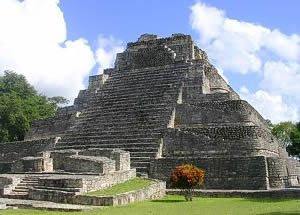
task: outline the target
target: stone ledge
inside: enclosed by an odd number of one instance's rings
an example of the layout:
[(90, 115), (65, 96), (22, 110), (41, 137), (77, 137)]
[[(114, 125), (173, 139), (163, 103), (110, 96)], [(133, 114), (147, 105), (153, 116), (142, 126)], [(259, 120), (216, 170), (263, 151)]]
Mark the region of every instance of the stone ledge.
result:
[(157, 180), (153, 180), (155, 183), (145, 188), (138, 190), (112, 196), (92, 196), (80, 195), (74, 196), (70, 203), (75, 204), (87, 205), (102, 206), (116, 206), (125, 205), (141, 201), (156, 199), (161, 198), (165, 195), (166, 187), (166, 183), (162, 181)]
[[(193, 194), (193, 196), (198, 197), (219, 198), (234, 198), (238, 197), (247, 198), (258, 198), (262, 197), (273, 198), (289, 198), (300, 197), (300, 187), (298, 188), (287, 188), (283, 189), (261, 190), (195, 190)], [(176, 189), (167, 189), (165, 194), (172, 195), (184, 195), (182, 190)]]
[(1, 209), (18, 208), (30, 208), (34, 209), (51, 210), (58, 211), (75, 212), (91, 210), (96, 209), (102, 209), (105, 207), (87, 206), (78, 205), (70, 204), (62, 204), (44, 201), (27, 200), (11, 199), (4, 198), (0, 198), (0, 211)]

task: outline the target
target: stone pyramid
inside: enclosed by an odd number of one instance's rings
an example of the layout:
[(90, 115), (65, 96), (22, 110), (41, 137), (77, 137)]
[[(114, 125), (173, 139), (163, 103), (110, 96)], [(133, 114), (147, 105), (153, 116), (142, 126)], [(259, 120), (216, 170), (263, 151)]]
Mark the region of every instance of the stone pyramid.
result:
[[(155, 35), (143, 34), (136, 42), (128, 43), (125, 52), (117, 54), (114, 68), (105, 69), (102, 75), (90, 76), (88, 89), (80, 91), (72, 106), (60, 108), (54, 118), (37, 121), (33, 122), (31, 131), (27, 133), (24, 145), (28, 146), (32, 145), (31, 150), (24, 151), (20, 145), (14, 155), (8, 159), (12, 159), (45, 150), (60, 150), (97, 148), (110, 149), (117, 148), (130, 152), (131, 165), (141, 175), (167, 180), (170, 173), (175, 166), (186, 163), (191, 163), (206, 170), (206, 179), (205, 186), (209, 189), (259, 189), (280, 188), (297, 185), (300, 174), (298, 161), (289, 159), (286, 152), (272, 135), (265, 120), (251, 105), (240, 99), (238, 94), (231, 88), (210, 63), (205, 52), (198, 48), (189, 35), (175, 34), (166, 38), (159, 38)], [(1, 149), (7, 154), (0, 159), (5, 159), (14, 152), (10, 149)], [(46, 138), (56, 138), (55, 142), (40, 144)]]

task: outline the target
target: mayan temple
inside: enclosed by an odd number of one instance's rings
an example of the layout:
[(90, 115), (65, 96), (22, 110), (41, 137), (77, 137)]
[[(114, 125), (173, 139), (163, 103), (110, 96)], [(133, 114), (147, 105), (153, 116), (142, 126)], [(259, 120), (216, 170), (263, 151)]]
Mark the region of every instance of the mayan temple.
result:
[[(15, 173), (29, 173), (16, 181), (31, 181), (37, 187), (30, 189), (29, 196), (34, 197), (34, 192), (42, 196), (48, 186), (53, 190), (60, 179), (54, 172), (93, 173), (102, 173), (107, 175), (105, 183), (117, 183), (126, 179), (138, 176), (160, 179), (167, 181), (171, 171), (178, 165), (189, 163), (204, 169), (206, 173), (205, 189), (233, 189), (266, 190), (274, 188), (283, 188), (298, 185), (300, 177), (300, 166), (298, 161), (289, 158), (284, 148), (271, 133), (265, 120), (247, 101), (241, 100), (239, 96), (220, 75), (210, 62), (205, 52), (197, 47), (189, 35), (175, 34), (166, 38), (160, 38), (156, 35), (144, 34), (139, 37), (137, 41), (128, 43), (125, 51), (117, 54), (114, 67), (105, 69), (102, 75), (89, 76), (89, 88), (80, 91), (72, 106), (65, 107), (58, 109), (55, 117), (32, 122), (32, 129), (28, 132), (24, 141), (0, 144), (0, 165), (1, 177), (17, 177)], [(41, 178), (30, 176), (29, 172), (44, 173)], [(11, 187), (11, 194), (7, 190), (7, 195), (19, 194)], [(27, 190), (20, 189), (20, 194), (28, 195)], [(59, 181), (67, 187), (67, 181)], [(55, 192), (60, 192), (61, 186)], [(102, 169), (97, 169), (100, 164)]]

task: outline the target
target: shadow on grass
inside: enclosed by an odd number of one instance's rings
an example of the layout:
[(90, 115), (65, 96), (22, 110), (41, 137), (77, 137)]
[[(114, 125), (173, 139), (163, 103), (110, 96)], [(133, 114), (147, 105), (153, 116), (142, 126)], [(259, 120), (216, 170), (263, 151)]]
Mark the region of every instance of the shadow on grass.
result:
[(267, 213), (257, 214), (258, 215), (299, 215), (300, 213), (300, 212), (269, 212), (271, 213)]
[(167, 199), (160, 199), (156, 200), (152, 200), (151, 202), (158, 203), (172, 203), (181, 202), (185, 202), (185, 200), (181, 200)]
[(248, 201), (253, 202), (268, 203), (282, 202), (294, 200), (296, 200), (300, 201), (300, 199), (292, 198), (274, 198), (264, 197), (266, 198), (262, 197), (258, 197), (254, 198), (248, 197), (249, 198), (244, 198), (242, 199)]

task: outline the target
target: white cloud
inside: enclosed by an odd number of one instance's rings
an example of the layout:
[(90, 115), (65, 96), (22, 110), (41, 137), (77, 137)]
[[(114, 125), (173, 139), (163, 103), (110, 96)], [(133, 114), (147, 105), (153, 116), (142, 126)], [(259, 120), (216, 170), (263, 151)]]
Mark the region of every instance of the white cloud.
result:
[(98, 48), (96, 52), (96, 59), (100, 66), (99, 67), (98, 73), (100, 74), (103, 73), (103, 69), (109, 68), (114, 66), (114, 62), (116, 57), (116, 54), (124, 51), (125, 48), (123, 42), (114, 38), (113, 36), (106, 37), (104, 36), (99, 36), (98, 41)]
[(274, 123), (278, 123), (284, 121), (296, 121), (299, 119), (298, 116), (298, 109), (296, 105), (297, 104), (288, 104), (284, 102), (282, 96), (276, 95), (272, 95), (269, 93), (265, 91), (261, 90), (259, 90), (254, 93), (249, 92), (249, 91), (246, 87), (242, 87), (240, 90), (240, 95), (242, 99), (246, 100), (252, 105), (262, 114), (264, 118), (269, 119)]
[(288, 96), (293, 96), (300, 101), (300, 64), (294, 62), (290, 62), (286, 63), (281, 61), (276, 62), (272, 61), (269, 61), (265, 63), (264, 68), (264, 80), (260, 83), (261, 87), (270, 91), (280, 94)]
[(0, 74), (5, 70), (13, 70), (21, 74), (25, 75), (29, 82), (35, 86), (39, 91), (44, 93), (48, 96), (54, 96), (59, 95), (64, 96), (72, 100), (84, 86), (83, 80), (88, 75), (95, 64), (94, 55), (86, 40), (82, 38), (72, 41), (67, 39), (66, 25), (63, 14), (58, 5), (59, 0), (26, 0), (22, 1), (14, 0), (1, 0), (0, 3), (0, 66)]
[(190, 19), (192, 27), (195, 30), (199, 33), (199, 45), (208, 52), (208, 54), (216, 65), (226, 71), (227, 70), (244, 74), (250, 72), (261, 72), (262, 67), (265, 59), (261, 55), (262, 50), (270, 53), (270, 55), (290, 61), (295, 61), (300, 59), (300, 36), (295, 34), (290, 36), (282, 33), (278, 30), (272, 30), (257, 24), (250, 23), (228, 18), (225, 13), (225, 12), (214, 7), (209, 6), (201, 2), (196, 2), (191, 8), (191, 14)]
[(190, 22), (193, 29), (199, 34), (198, 45), (206, 51), (217, 68), (224, 73), (233, 72), (244, 74), (250, 73), (246, 78), (251, 78), (251, 71), (256, 73), (256, 78), (262, 77), (261, 81), (256, 81), (257, 86), (263, 89), (251, 94), (245, 87), (241, 89), (242, 96), (248, 100), (266, 117), (276, 122), (280, 120), (298, 120), (298, 116), (297, 111), (300, 104), (300, 63), (300, 35), (295, 34), (289, 35), (284, 34), (277, 29), (273, 30), (258, 24), (251, 23), (229, 18), (226, 15), (225, 11), (219, 9), (198, 1), (191, 8)]

